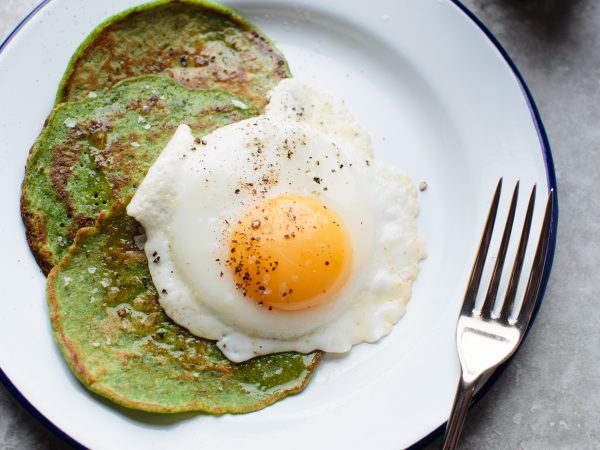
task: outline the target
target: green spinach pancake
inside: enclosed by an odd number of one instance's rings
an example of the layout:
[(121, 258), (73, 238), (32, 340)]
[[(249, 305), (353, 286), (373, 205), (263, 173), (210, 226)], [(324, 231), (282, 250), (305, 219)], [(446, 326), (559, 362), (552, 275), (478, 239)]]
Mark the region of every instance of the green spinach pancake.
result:
[(79, 228), (92, 225), (100, 212), (110, 208), (115, 201), (123, 201), (131, 196), (180, 123), (187, 123), (198, 137), (218, 128), (254, 115), (256, 110), (246, 105), (235, 95), (220, 90), (190, 90), (165, 77), (148, 75), (123, 81), (104, 95), (58, 106), (48, 118), (46, 126), (31, 150), (23, 183), (21, 208), (29, 243), (43, 271), (47, 273), (66, 252)]
[(48, 280), (48, 300), (54, 334), (64, 356), (79, 380), (92, 391), (127, 407), (153, 412), (201, 411), (215, 414), (248, 412), (263, 408), (292, 393), (300, 391), (309, 380), (320, 358), (320, 351), (309, 354), (284, 353), (260, 357), (243, 363), (235, 364), (226, 359), (214, 343), (194, 336), (168, 319), (158, 303), (158, 295), (152, 282), (144, 252), (139, 249), (136, 237), (140, 232), (140, 225), (127, 215), (123, 206), (116, 205), (113, 211), (101, 215), (95, 227), (81, 229), (70, 252), (50, 273)]
[(196, 337), (169, 319), (160, 306), (142, 247), (143, 229), (124, 209), (148, 170), (181, 123), (189, 124), (197, 140), (215, 129), (257, 115), (267, 103), (266, 93), (290, 72), (284, 58), (258, 29), (223, 6), (197, 0), (160, 1), (123, 12), (97, 27), (72, 57), (59, 89), (56, 105), (30, 152), (22, 185), (21, 210), (29, 244), (41, 268), (48, 275), (47, 296), (55, 339), (75, 375), (90, 390), (123, 406), (150, 412), (167, 413), (197, 411), (215, 414), (251, 412), (305, 388), (319, 361), (322, 352), (272, 354), (236, 364), (229, 361), (212, 341)]
[(279, 80), (289, 76), (289, 69), (283, 56), (260, 30), (228, 8), (208, 2), (193, 0), (176, 0), (155, 2), (129, 10), (111, 18), (96, 28), (78, 49), (72, 58), (62, 81), (57, 97), (57, 103), (81, 100), (91, 93), (100, 94), (121, 80), (139, 75), (164, 73), (190, 88), (217, 88), (224, 89), (241, 96), (260, 110), (266, 105), (265, 95)]

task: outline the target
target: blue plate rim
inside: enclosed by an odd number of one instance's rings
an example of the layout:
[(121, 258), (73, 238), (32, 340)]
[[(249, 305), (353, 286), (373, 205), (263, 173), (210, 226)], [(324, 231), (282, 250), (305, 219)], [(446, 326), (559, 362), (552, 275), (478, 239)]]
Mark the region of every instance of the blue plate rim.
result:
[[(477, 26), (495, 47), (510, 68), (518, 83), (530, 112), (536, 130), (543, 154), (549, 191), (553, 189), (555, 193), (554, 200), (550, 234), (543, 277), (532, 317), (522, 342), (515, 353), (516, 354), (525, 340), (534, 323), (542, 303), (553, 263), (557, 237), (558, 215), (558, 189), (553, 159), (549, 140), (538, 109), (532, 94), (523, 76), (510, 56), (490, 30), (480, 19), (459, 0), (449, 0)], [(43, 425), (66, 443), (76, 448), (83, 449), (87, 448), (67, 434), (35, 408), (16, 387), (0, 368), (0, 381), (22, 406)], [(4, 50), (20, 29), (36, 15), (43, 8), (52, 0), (42, 0), (11, 32), (0, 45), (0, 53)], [(513, 359), (514, 355), (505, 363), (499, 367), (475, 395), (471, 407), (481, 399), (495, 383)], [(422, 448), (439, 436), (445, 429), (445, 423), (408, 448), (414, 450)]]

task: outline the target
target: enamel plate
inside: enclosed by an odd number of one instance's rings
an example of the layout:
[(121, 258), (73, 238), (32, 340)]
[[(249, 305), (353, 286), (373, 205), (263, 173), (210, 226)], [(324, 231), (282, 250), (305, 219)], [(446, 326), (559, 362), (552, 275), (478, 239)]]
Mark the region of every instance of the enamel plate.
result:
[[(548, 190), (556, 186), (551, 155), (539, 116), (522, 78), (495, 40), (462, 5), (449, 0), (347, 1), (300, 0), (293, 3), (282, 0), (224, 1), (259, 26), (285, 54), (295, 75), (343, 99), (372, 138), (377, 158), (402, 168), (416, 183), (426, 181), (429, 189), (419, 193), (422, 211), (417, 222), (430, 254), (423, 263), (406, 315), (388, 336), (376, 344), (361, 344), (345, 356), (327, 356), (304, 392), (255, 413), (217, 417), (193, 414), (166, 416), (137, 413), (116, 406), (86, 391), (71, 373), (53, 341), (45, 299), (45, 280), (28, 249), (19, 213), (20, 186), (27, 155), (51, 108), (59, 82), (72, 53), (97, 24), (129, 7), (143, 3), (138, 0), (49, 0), (39, 7), (1, 49), (0, 58), (0, 146), (1, 276), (0, 359), (3, 380), (31, 411), (67, 439), (91, 448), (198, 448), (225, 449), (255, 447), (263, 449), (401, 449), (423, 441), (445, 422), (453, 399), (459, 368), (455, 348), (455, 325), (475, 250), (495, 185), (502, 175), (508, 190), (520, 178), (524, 199), (535, 182), (538, 187), (538, 204), (543, 206)], [(550, 271), (556, 224), (555, 216), (544, 286)], [(536, 212), (534, 231), (537, 236), (543, 207)]]

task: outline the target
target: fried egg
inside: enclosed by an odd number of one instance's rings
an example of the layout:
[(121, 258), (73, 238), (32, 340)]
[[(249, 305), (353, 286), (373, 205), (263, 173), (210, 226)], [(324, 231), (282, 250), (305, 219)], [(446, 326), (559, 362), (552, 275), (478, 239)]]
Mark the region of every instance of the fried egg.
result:
[(147, 237), (145, 250), (161, 306), (170, 318), (197, 336), (213, 340), (230, 360), (238, 362), (260, 355), (286, 351), (310, 352), (317, 349), (341, 354), (360, 342), (373, 342), (388, 334), (404, 314), (425, 248), (414, 222), (419, 210), (415, 186), (409, 178), (394, 167), (375, 162), (369, 138), (344, 105), (320, 91), (293, 79), (281, 81), (270, 94), (270, 102), (264, 115), (221, 128), (201, 139), (194, 138), (188, 125), (181, 125), (148, 173), (128, 207), (128, 212), (144, 226)]

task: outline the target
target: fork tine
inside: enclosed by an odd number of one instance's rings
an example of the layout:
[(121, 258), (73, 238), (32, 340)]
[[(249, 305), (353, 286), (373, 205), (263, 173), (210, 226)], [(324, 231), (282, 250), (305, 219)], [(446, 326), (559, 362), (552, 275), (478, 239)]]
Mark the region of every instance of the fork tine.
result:
[(550, 228), (554, 204), (555, 191), (552, 189), (548, 197), (543, 224), (526, 290), (520, 311), (516, 321), (517, 326), (522, 330), (525, 330), (530, 320), (536, 301), (543, 275), (548, 247), (548, 241), (550, 233)]
[(490, 319), (493, 311), (497, 295), (509, 242), (513, 226), (516, 207), (517, 206), (519, 190), (519, 181), (517, 181), (514, 190), (502, 238), (497, 257), (490, 283), (480, 313), (483, 318)]
[(512, 312), (517, 289), (521, 274), (529, 237), (536, 197), (536, 187), (534, 184), (530, 197), (523, 227), (515, 259), (503, 305), (500, 315), (500, 320), (504, 323), (508, 324)]
[(483, 269), (492, 235), (499, 202), (502, 186), (502, 179), (500, 177), (488, 215), (476, 257), (473, 266), (467, 287), (462, 307), (463, 313), (469, 314), (473, 311), (481, 279)]

